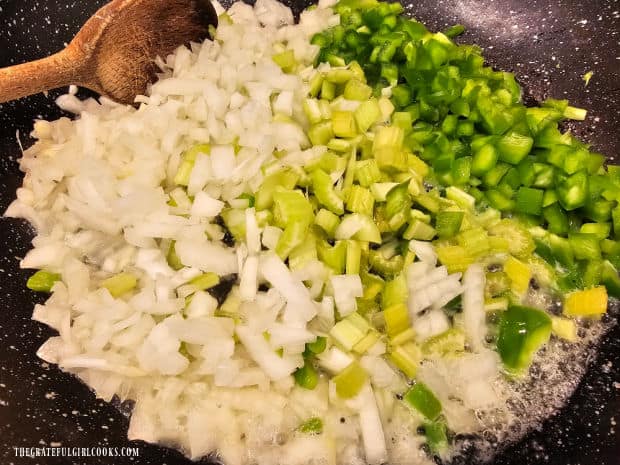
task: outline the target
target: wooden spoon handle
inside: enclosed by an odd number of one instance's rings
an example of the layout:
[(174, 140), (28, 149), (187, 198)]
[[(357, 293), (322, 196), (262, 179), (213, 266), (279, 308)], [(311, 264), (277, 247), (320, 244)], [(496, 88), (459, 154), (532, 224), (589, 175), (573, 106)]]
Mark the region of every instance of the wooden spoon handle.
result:
[(66, 49), (51, 56), (35, 61), (0, 69), (0, 103), (71, 84), (78, 84), (80, 73), (79, 61), (75, 60), (73, 55)]

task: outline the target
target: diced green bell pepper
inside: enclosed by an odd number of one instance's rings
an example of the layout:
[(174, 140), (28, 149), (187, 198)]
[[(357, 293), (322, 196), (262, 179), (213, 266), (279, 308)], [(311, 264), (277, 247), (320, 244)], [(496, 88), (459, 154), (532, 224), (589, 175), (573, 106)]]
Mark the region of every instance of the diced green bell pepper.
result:
[(528, 368), (535, 354), (541, 346), (548, 341), (551, 333), (551, 319), (546, 313), (540, 310), (522, 306), (511, 306), (500, 316), (499, 331), (497, 343), (497, 348), (503, 363), (507, 370), (515, 374), (521, 373)]

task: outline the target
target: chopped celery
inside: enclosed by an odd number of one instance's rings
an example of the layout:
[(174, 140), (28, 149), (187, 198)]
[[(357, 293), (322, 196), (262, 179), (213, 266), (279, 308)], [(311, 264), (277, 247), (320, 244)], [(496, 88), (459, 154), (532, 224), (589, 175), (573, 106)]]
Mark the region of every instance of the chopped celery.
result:
[(417, 369), (422, 357), (420, 349), (414, 342), (407, 342), (406, 343), (391, 347), (389, 353), (388, 357), (391, 362), (410, 379), (414, 378), (417, 372)]
[(344, 98), (350, 100), (367, 101), (371, 97), (372, 93), (372, 88), (366, 84), (356, 79), (350, 79), (346, 84), (344, 88), (343, 93)]
[(455, 186), (451, 186), (446, 189), (446, 198), (447, 198), (453, 201), (459, 206), (469, 210), (473, 210), (475, 203), (475, 198), (470, 195), (461, 189)]
[(297, 65), (297, 62), (295, 58), (293, 50), (286, 50), (282, 52), (272, 56), (273, 61), (285, 72), (290, 73), (294, 71)]
[(360, 132), (364, 133), (369, 130), (371, 126), (377, 122), (381, 116), (381, 110), (376, 99), (372, 98), (361, 103), (354, 112), (355, 121)]
[(429, 194), (421, 194), (414, 198), (414, 201), (423, 208), (432, 213), (436, 213), (439, 211), (440, 205), (438, 198), (433, 195)]
[(115, 298), (120, 296), (130, 291), (136, 287), (137, 283), (137, 278), (133, 275), (129, 273), (120, 273), (115, 275), (108, 278), (101, 282), (101, 287), (106, 288), (110, 293)]
[(334, 100), (334, 99), (336, 95), (336, 85), (332, 82), (325, 80), (324, 80), (321, 87), (321, 99), (325, 101), (329, 101)]
[(405, 274), (401, 274), (391, 280), (386, 282), (382, 294), (382, 300), (381, 305), (383, 309), (400, 304), (405, 304), (408, 297), (408, 289)]
[(321, 87), (323, 82), (323, 78), (322, 73), (318, 72), (314, 74), (314, 76), (310, 79), (309, 84), (309, 94), (313, 97), (317, 97), (321, 89)]
[(235, 209), (229, 208), (225, 209), (221, 212), (221, 216), (227, 229), (233, 236), (235, 240), (240, 242), (245, 241), (246, 235), (246, 218), (245, 211), (240, 209)]
[(291, 223), (285, 227), (283, 232), (280, 236), (276, 245), (275, 251), (282, 260), (285, 260), (293, 250), (304, 242), (308, 232), (308, 224), (304, 221), (297, 221)]
[(433, 356), (444, 357), (457, 355), (465, 351), (465, 334), (460, 329), (452, 328), (441, 333), (426, 340), (422, 346), (422, 353), (428, 356)]
[(354, 77), (354, 72), (349, 69), (341, 69), (335, 68), (337, 69), (330, 69), (325, 75), (325, 79), (330, 82), (337, 84), (343, 84), (345, 83)]
[(274, 222), (278, 227), (285, 228), (294, 223), (301, 223), (308, 224), (313, 221), (313, 212), (311, 204), (301, 191), (291, 190), (277, 190), (273, 195), (274, 206), (273, 209), (273, 216)]
[(367, 272), (362, 268), (360, 271), (360, 275), (362, 282), (364, 291), (363, 298), (365, 300), (372, 300), (384, 290), (385, 281), (380, 277), (371, 273)]
[(256, 210), (262, 210), (270, 208), (273, 203), (273, 193), (279, 188), (287, 190), (293, 189), (295, 186), (299, 177), (294, 171), (287, 169), (283, 169), (265, 177), (255, 196), (255, 204)]
[(384, 146), (386, 147), (381, 147), (374, 150), (374, 155), (381, 170), (390, 173), (402, 172), (407, 170), (407, 153), (398, 148)]
[(357, 213), (352, 213), (344, 216), (336, 231), (335, 235), (336, 239), (352, 239), (379, 244), (381, 243), (381, 235), (377, 226), (371, 217)]
[(177, 185), (187, 186), (189, 182), (190, 177), (196, 158), (199, 153), (210, 154), (210, 144), (197, 144), (184, 153), (173, 182)]
[(218, 275), (211, 272), (207, 272), (196, 277), (190, 280), (189, 284), (193, 286), (198, 290), (206, 290), (216, 286), (220, 283), (220, 279)]
[(367, 189), (358, 185), (353, 185), (349, 191), (346, 206), (347, 210), (351, 212), (358, 213), (369, 216), (372, 216), (374, 209), (374, 197), (371, 192)]
[(407, 307), (403, 302), (398, 304), (394, 304), (386, 308), (383, 312), (388, 337), (393, 338), (404, 331), (410, 328), (410, 324), (409, 315)]
[(356, 396), (360, 391), (368, 379), (368, 374), (358, 362), (354, 361), (341, 372), (333, 378), (336, 388), (336, 393), (342, 398), (351, 398)]
[(353, 352), (362, 355), (366, 352), (372, 347), (380, 340), (380, 336), (379, 332), (375, 330), (370, 330), (368, 334), (353, 347)]
[(486, 232), (483, 228), (473, 228), (465, 230), (458, 234), (456, 238), (459, 245), (463, 247), (471, 256), (480, 256), (485, 254), (490, 250), (491, 246), (490, 239)]
[(492, 298), (504, 295), (511, 287), (511, 281), (507, 274), (503, 271), (494, 271), (492, 272), (487, 272), (485, 278), (485, 294), (488, 298)]
[(369, 323), (357, 312), (353, 312), (343, 319), (334, 325), (330, 331), (330, 335), (335, 342), (345, 350), (349, 351), (367, 335), (371, 328)]
[(404, 132), (401, 128), (394, 126), (381, 126), (377, 131), (373, 143), (373, 152), (383, 148), (388, 148), (398, 150), (402, 149), (404, 138)]
[(358, 275), (360, 271), (360, 267), (362, 252), (362, 248), (359, 242), (352, 240), (348, 240), (347, 243), (345, 270), (346, 274), (351, 274)]
[(304, 234), (305, 237), (303, 241), (288, 254), (288, 262), (290, 270), (297, 270), (303, 268), (310, 262), (316, 261), (318, 257), (315, 234)]
[(344, 212), (344, 203), (343, 201), (334, 190), (332, 178), (322, 170), (318, 169), (311, 173), (312, 184), (315, 195), (318, 201), (325, 207), (332, 212), (338, 215), (342, 215)]
[(358, 134), (355, 119), (352, 112), (344, 111), (334, 111), (332, 114), (332, 130), (334, 135), (338, 137), (349, 138), (354, 137)]
[(368, 257), (371, 268), (379, 274), (385, 277), (390, 277), (400, 273), (404, 265), (404, 258), (400, 255), (395, 255), (390, 258), (386, 258), (384, 254), (379, 250), (371, 250)]
[(386, 197), (385, 214), (388, 220), (399, 213), (407, 211), (411, 207), (412, 201), (411, 197), (408, 191), (408, 185), (404, 183), (399, 185), (398, 185), (389, 191)]
[(37, 292), (50, 292), (54, 284), (61, 279), (61, 275), (56, 273), (52, 273), (44, 270), (39, 270), (32, 275), (28, 280), (26, 286), (30, 289)]
[(413, 239), (429, 241), (433, 239), (437, 233), (436, 229), (431, 226), (423, 221), (417, 219), (413, 219), (409, 224), (407, 228), (403, 233), (403, 238), (409, 240)]
[(323, 119), (321, 111), (318, 100), (314, 99), (306, 98), (303, 103), (303, 110), (308, 120), (312, 124), (317, 124)]
[(370, 186), (370, 189), (374, 196), (376, 201), (381, 202), (386, 202), (388, 194), (392, 189), (398, 185), (398, 183), (390, 182), (383, 182), (381, 183), (375, 183)]
[(339, 217), (335, 214), (328, 210), (321, 208), (317, 213), (315, 217), (315, 224), (317, 225), (325, 231), (328, 237), (333, 238), (336, 230), (340, 222)]
[(475, 259), (469, 252), (468, 250), (461, 246), (445, 245), (438, 245), (436, 248), (436, 252), (440, 262), (447, 268), (450, 273), (460, 272), (464, 272), (470, 265), (474, 263)]
[(530, 233), (515, 220), (505, 219), (488, 228), (490, 234), (506, 238), (509, 242), (509, 250), (511, 254), (518, 258), (527, 259), (534, 251), (536, 246)]
[(308, 137), (313, 145), (326, 145), (334, 137), (334, 133), (331, 121), (325, 121), (318, 123), (311, 126), (308, 131)]
[(346, 254), (346, 241), (338, 241), (333, 247), (326, 242), (321, 241), (317, 245), (317, 252), (319, 260), (329, 267), (336, 274), (341, 274), (345, 272)]
[(355, 170), (355, 177), (358, 181), (360, 185), (364, 187), (368, 187), (379, 181), (381, 177), (381, 173), (378, 165), (376, 159), (369, 159), (365, 160), (362, 160), (356, 163)]

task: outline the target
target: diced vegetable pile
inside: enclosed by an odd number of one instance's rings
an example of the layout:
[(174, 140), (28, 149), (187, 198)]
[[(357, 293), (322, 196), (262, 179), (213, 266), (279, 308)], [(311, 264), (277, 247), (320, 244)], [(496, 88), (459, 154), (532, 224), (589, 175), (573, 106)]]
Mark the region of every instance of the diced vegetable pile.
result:
[[(479, 48), (452, 41), (464, 28), (458, 25), (436, 34), (403, 15), (402, 5), (371, 0), (345, 0), (305, 11), (296, 26), (288, 9), (273, 0), (259, 0), (254, 8), (239, 2), (222, 15), (213, 40), (191, 50), (182, 47), (163, 67), (166, 72), (137, 111), (64, 98), (64, 103), (84, 111), (77, 122), (38, 123), (35, 133), (42, 140), (25, 154), (23, 166), (29, 173), (19, 197), (7, 213), (32, 220), (40, 234), (22, 266), (40, 268), (27, 282), (31, 290), (54, 293), (46, 305), (35, 310), (35, 318), (61, 331), (40, 350), (40, 356), (78, 374), (106, 398), (117, 395), (138, 399), (129, 435), (151, 441), (176, 439), (195, 458), (217, 449), (229, 463), (246, 463), (250, 456), (262, 463), (304, 463), (313, 458), (345, 464), (357, 457), (372, 465), (403, 459), (407, 444), (426, 444), (428, 454), (446, 456), (454, 434), (480, 432), (479, 411), (508, 408), (497, 384), (520, 383), (551, 335), (578, 344), (578, 319), (599, 318), (607, 312), (608, 296), (620, 297), (620, 167), (604, 164), (604, 157), (558, 127), (564, 119), (584, 120), (587, 112), (551, 98), (538, 107), (525, 107), (514, 75), (486, 67)], [(268, 447), (278, 434), (289, 438), (276, 452)], [(148, 135), (139, 146), (132, 138), (141, 131)], [(88, 138), (94, 124), (106, 130)], [(56, 151), (64, 164), (44, 155)]]

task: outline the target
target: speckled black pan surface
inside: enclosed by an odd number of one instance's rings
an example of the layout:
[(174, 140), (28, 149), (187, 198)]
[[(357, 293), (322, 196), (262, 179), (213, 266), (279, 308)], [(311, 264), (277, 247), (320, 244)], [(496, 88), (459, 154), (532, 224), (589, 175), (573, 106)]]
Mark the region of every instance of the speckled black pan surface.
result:
[[(48, 465), (114, 464), (175, 465), (192, 464), (177, 452), (140, 442), (127, 443), (126, 436), (128, 421), (116, 408), (95, 399), (93, 394), (76, 379), (36, 359), (35, 352), (52, 331), (30, 320), (33, 305), (42, 299), (24, 288), (29, 271), (19, 270), (17, 259), (28, 251), (32, 231), (25, 223), (2, 218), (0, 226), (0, 465)], [(408, 3), (407, 11), (437, 30), (454, 23), (463, 23), (469, 31), (458, 40), (480, 44), (494, 67), (515, 72), (525, 89), (527, 101), (533, 102), (549, 96), (569, 98), (575, 105), (589, 109), (588, 121), (571, 126), (574, 131), (611, 159), (620, 156), (620, 4), (617, 0), (595, 1), (563, 0), (420, 0)], [(501, 453), (494, 463), (503, 465), (548, 464), (577, 465), (620, 465), (620, 397), (620, 326), (616, 326), (604, 339), (597, 357), (591, 358), (588, 372), (569, 403), (557, 416), (546, 421), (542, 428)], [(88, 16), (105, 2), (101, 0), (0, 0), (0, 67), (34, 59), (58, 50), (69, 40)], [(52, 92), (48, 98), (41, 95), (0, 106), (0, 210), (5, 211), (22, 179), (14, 160), (20, 155), (15, 135), (19, 129), (24, 145), (32, 143), (27, 136), (34, 118), (55, 119), (61, 115), (52, 102), (58, 92)], [(58, 443), (68, 447), (138, 446), (141, 454), (136, 458), (18, 458), (13, 447), (39, 447)], [(580, 76), (591, 69), (595, 72), (587, 89)], [(297, 11), (307, 3), (292, 1)]]

